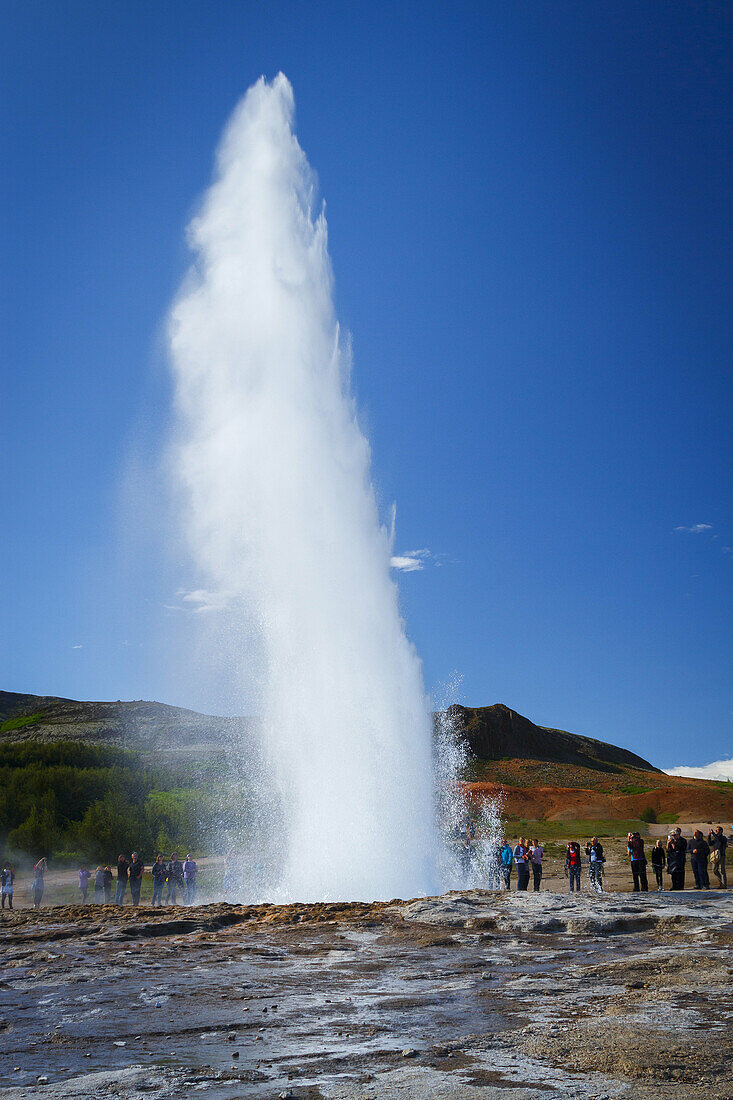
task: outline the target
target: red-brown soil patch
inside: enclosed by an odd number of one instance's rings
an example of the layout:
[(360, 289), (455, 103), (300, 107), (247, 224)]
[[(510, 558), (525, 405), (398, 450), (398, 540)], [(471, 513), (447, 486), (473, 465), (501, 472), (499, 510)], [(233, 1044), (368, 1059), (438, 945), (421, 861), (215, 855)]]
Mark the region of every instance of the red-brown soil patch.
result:
[(733, 785), (667, 775), (660, 772), (621, 770), (608, 772), (557, 763), (520, 760), (507, 760), (478, 764), (474, 770), (475, 781), (465, 783), (471, 800), (476, 803), (486, 796), (493, 797), (500, 793), (503, 797), (506, 817), (549, 821), (638, 819), (644, 810), (651, 807), (658, 817), (674, 814), (681, 821), (733, 821)]

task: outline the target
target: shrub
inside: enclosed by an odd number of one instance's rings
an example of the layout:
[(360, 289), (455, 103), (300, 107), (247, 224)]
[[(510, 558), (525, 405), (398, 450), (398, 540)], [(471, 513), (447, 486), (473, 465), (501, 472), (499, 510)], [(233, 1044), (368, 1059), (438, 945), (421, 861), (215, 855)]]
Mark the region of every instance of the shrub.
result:
[(153, 843), (144, 815), (119, 792), (110, 791), (100, 800), (94, 802), (87, 808), (81, 821), (73, 830), (74, 837), (80, 850), (90, 857), (112, 859), (120, 852), (138, 851), (142, 856), (151, 852)]
[(58, 839), (58, 830), (56, 825), (53, 795), (51, 793), (40, 806), (32, 806), (29, 814), (25, 821), (9, 833), (8, 840), (9, 846), (13, 849), (28, 853), (34, 857), (50, 854), (55, 847)]
[(657, 814), (653, 807), (648, 806), (641, 812), (640, 817), (641, 820), (646, 823), (657, 823)]

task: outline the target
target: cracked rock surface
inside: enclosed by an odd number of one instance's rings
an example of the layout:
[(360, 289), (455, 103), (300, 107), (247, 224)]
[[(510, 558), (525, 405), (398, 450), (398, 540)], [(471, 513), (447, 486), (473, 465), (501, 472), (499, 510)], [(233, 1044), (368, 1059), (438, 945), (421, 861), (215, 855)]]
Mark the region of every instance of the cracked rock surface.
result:
[(639, 895), (498, 894), (472, 891), (406, 902), (271, 906), (206, 905), (189, 909), (122, 909), (112, 906), (61, 907), (5, 913), (0, 924), (0, 1098), (116, 1098), (135, 1100), (202, 1095), (218, 1100), (268, 1100), (285, 1095), (302, 1100), (380, 1100), (388, 1098), (455, 1100), (571, 1098), (578, 1100), (733, 1100), (733, 906), (726, 892)]

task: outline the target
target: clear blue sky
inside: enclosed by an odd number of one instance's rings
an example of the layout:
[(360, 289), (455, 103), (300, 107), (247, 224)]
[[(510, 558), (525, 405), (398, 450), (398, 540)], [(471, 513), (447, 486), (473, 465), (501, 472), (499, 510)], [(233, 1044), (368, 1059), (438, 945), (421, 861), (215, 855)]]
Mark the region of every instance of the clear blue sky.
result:
[(398, 552), (430, 548), (424, 569), (399, 577), (405, 616), (430, 688), (459, 671), (466, 704), (506, 703), (535, 720), (627, 745), (665, 767), (733, 756), (731, 668), (731, 225), (733, 6), (715, 2), (312, 3), (240, 2), (18, 2), (1, 5), (0, 88), (2, 136), (2, 492), (0, 687), (10, 690), (88, 698), (154, 697), (201, 708), (212, 702), (192, 675), (175, 680), (168, 674), (164, 566), (130, 571), (123, 558), (134, 520), (120, 502), (132, 455), (151, 453), (166, 431), (168, 394), (159, 336), (166, 309), (188, 261), (182, 231), (211, 173), (213, 150), (232, 106), (255, 79), (283, 70), (295, 86), (299, 135), (326, 197), (339, 316), (353, 335), (356, 391), (372, 444), (380, 500), (398, 502)]

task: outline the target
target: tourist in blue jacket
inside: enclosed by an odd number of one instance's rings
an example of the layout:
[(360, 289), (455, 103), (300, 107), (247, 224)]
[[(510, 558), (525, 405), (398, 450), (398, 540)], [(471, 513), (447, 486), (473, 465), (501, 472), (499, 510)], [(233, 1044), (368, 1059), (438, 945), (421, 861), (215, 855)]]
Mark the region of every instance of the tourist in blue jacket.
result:
[(505, 885), (507, 890), (511, 888), (511, 876), (513, 861), (513, 853), (512, 848), (505, 838), (500, 853), (500, 860), (501, 870)]

